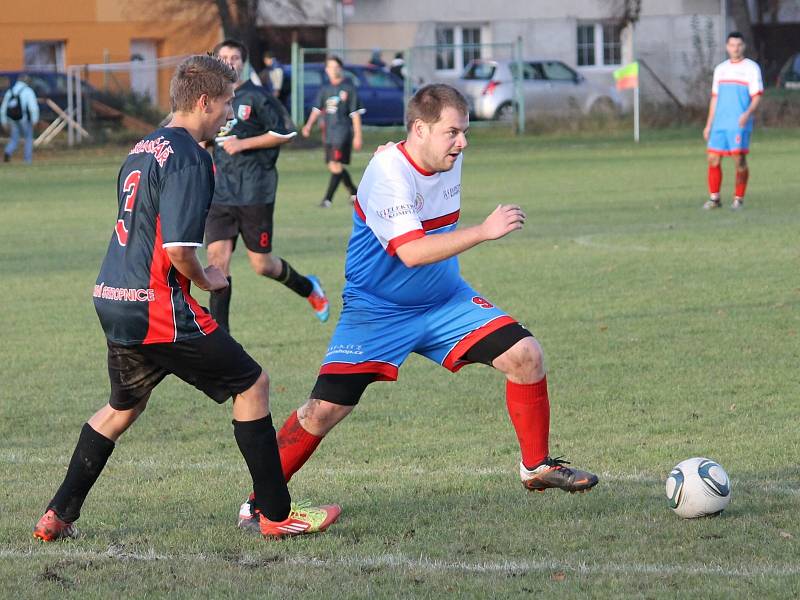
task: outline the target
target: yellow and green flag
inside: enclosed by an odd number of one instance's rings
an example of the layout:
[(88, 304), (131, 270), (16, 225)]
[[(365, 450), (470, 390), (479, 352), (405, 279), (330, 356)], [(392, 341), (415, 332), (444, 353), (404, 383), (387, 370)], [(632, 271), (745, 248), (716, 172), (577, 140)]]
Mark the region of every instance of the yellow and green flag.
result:
[(620, 90), (637, 88), (639, 84), (638, 82), (639, 66), (637, 61), (635, 61), (618, 69), (613, 72), (613, 76), (615, 80), (617, 89)]

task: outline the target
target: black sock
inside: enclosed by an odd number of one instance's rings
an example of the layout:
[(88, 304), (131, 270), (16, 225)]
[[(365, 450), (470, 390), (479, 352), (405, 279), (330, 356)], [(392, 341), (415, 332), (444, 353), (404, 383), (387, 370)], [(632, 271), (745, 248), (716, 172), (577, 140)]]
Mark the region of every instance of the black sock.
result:
[(343, 173), (338, 173), (336, 174), (331, 174), (329, 182), (328, 188), (325, 194), (325, 199), (332, 201), (335, 192), (339, 184), (342, 179)]
[(347, 169), (343, 169), (342, 174), (342, 181), (350, 193), (351, 195), (355, 195), (357, 191), (356, 187), (353, 183), (349, 173)]
[(228, 283), (228, 287), (222, 290), (210, 292), (210, 311), (212, 316), (217, 322), (226, 332), (230, 332), (229, 323), (229, 310), (232, 291), (232, 277), (227, 277)]
[(78, 442), (72, 456), (65, 479), (48, 506), (48, 510), (53, 509), (60, 518), (67, 522), (73, 522), (79, 518), (81, 508), (90, 490), (98, 478), (114, 448), (114, 442), (94, 430), (89, 424), (85, 423), (81, 431)]
[(276, 437), (271, 415), (254, 421), (233, 421), (234, 433), (238, 446), (246, 462), (252, 478), (255, 497), (255, 506), (271, 521), (283, 521), (288, 517), (290, 510), (290, 497), (283, 474)]
[(281, 273), (274, 279), (287, 287), (299, 295), (306, 298), (310, 295), (313, 290), (313, 284), (308, 278), (297, 273), (288, 262), (281, 258), (280, 260), (282, 265)]

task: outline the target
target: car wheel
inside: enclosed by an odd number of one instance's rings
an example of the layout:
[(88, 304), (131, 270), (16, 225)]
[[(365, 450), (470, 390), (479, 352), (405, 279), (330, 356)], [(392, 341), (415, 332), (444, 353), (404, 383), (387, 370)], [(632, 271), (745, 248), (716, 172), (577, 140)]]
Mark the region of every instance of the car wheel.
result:
[(607, 97), (598, 98), (591, 106), (590, 113), (593, 115), (609, 116), (613, 115), (616, 111), (615, 105), (611, 99)]
[(505, 102), (498, 107), (493, 118), (498, 121), (510, 122), (514, 119), (515, 113), (514, 108), (511, 102)]

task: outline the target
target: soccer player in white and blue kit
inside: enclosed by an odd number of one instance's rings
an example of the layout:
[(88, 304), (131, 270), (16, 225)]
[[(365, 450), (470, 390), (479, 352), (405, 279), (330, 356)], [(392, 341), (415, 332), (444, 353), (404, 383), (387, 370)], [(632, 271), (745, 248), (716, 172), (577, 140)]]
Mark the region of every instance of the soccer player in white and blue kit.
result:
[[(467, 147), (468, 107), (464, 97), (451, 86), (436, 84), (422, 87), (408, 103), (406, 140), (374, 155), (363, 175), (354, 204), (353, 228), (347, 252), (343, 310), (308, 401), (289, 417), (277, 437), (286, 481), (309, 459), (324, 436), (353, 410), (367, 386), (375, 381), (396, 381), (401, 364), (413, 351), (453, 372), (470, 363), (488, 364), (505, 375), (507, 408), (519, 442), (521, 457), (519, 472), (524, 487), (540, 492), (552, 487), (576, 493), (591, 489), (599, 480), (594, 474), (567, 467), (565, 461), (550, 457), (548, 447), (550, 408), (541, 346), (528, 330), (472, 288), (459, 274), (458, 255), (483, 242), (498, 239), (524, 227), (525, 213), (517, 204), (500, 205), (479, 225), (457, 229), (460, 214), (462, 151)], [(253, 517), (247, 502), (240, 511), (240, 523)]]
[(721, 207), (720, 192), (722, 177), (721, 156), (732, 156), (736, 171), (734, 198), (731, 208), (737, 210), (742, 208), (749, 174), (746, 158), (753, 128), (753, 115), (759, 104), (763, 89), (761, 72), (757, 63), (744, 57), (745, 46), (742, 35), (738, 32), (731, 32), (727, 37), (726, 48), (729, 58), (714, 69), (712, 92), (707, 121), (703, 134), (708, 143), (708, 182), (710, 198), (704, 205), (705, 210)]

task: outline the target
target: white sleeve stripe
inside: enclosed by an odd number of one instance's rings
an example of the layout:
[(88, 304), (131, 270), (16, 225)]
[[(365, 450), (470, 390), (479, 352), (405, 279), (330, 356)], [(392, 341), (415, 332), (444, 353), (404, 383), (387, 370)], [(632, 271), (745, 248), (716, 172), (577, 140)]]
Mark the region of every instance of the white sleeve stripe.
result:
[(348, 114), (351, 117), (356, 114), (360, 114), (359, 115), (367, 113), (365, 108), (361, 108)]
[(321, 109), (317, 107), (312, 107), (312, 112), (316, 111), (317, 112), (321, 112)]
[(297, 132), (293, 132), (286, 134), (281, 134), (271, 130), (270, 131), (269, 129), (268, 134), (284, 139), (290, 139), (296, 136)]
[(162, 248), (175, 247), (202, 247), (203, 243), (189, 242), (170, 242), (162, 244)]

